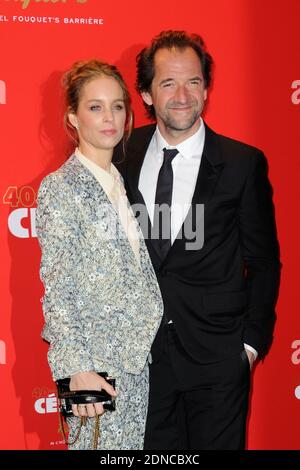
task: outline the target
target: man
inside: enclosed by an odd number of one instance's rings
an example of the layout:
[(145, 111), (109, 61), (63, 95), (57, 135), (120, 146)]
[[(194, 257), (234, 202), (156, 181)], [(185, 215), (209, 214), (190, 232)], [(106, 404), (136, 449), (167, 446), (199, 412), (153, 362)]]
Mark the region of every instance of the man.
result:
[[(263, 358), (270, 347), (275, 317), (274, 310), (279, 287), (280, 265), (271, 187), (267, 175), (267, 165), (264, 155), (258, 149), (217, 134), (206, 125), (201, 118), (211, 79), (212, 60), (199, 36), (179, 31), (166, 31), (155, 37), (149, 47), (142, 50), (137, 59), (137, 85), (151, 117), (156, 119), (157, 124), (136, 129), (128, 142), (125, 161), (119, 166), (126, 182), (127, 193), (141, 223), (164, 300), (165, 310), (164, 317), (152, 348), (152, 362), (150, 366), (150, 396), (145, 442), (145, 449), (243, 449), (245, 445), (245, 433), (251, 368), (256, 357)], [(150, 235), (145, 223), (149, 217)], [(147, 210), (147, 218), (142, 214), (144, 206)], [(170, 211), (160, 210), (171, 205)]]

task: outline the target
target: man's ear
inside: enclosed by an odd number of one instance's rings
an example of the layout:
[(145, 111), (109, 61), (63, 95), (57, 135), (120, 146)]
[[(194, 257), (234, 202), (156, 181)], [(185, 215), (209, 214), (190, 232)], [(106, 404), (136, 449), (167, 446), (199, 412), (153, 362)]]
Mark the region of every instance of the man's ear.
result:
[(207, 89), (205, 89), (204, 92), (204, 102), (207, 98)]
[(142, 98), (144, 101), (148, 106), (152, 106), (153, 104), (152, 98), (150, 93), (148, 92), (142, 92), (141, 94)]

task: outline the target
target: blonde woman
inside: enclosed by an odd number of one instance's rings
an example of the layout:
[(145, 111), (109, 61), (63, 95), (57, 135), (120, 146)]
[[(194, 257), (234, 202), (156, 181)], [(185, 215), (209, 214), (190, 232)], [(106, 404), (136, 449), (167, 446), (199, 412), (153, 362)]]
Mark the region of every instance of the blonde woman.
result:
[[(42, 335), (50, 344), (48, 358), (54, 380), (70, 377), (70, 390), (105, 390), (111, 395), (116, 397), (116, 411), (104, 413), (102, 404), (73, 405), (74, 416), (68, 420), (71, 441), (75, 434), (81, 416), (88, 418), (78, 440), (70, 449), (91, 449), (95, 415), (101, 415), (101, 431), (98, 449), (142, 449), (148, 400), (148, 360), (150, 348), (160, 323), (163, 309), (160, 292), (140, 229), (129, 207), (121, 178), (112, 161), (113, 151), (116, 145), (125, 141), (130, 130), (132, 119), (129, 93), (119, 71), (112, 65), (93, 60), (75, 63), (65, 76), (64, 83), (67, 104), (66, 121), (78, 144), (70, 158), (56, 171), (44, 179), (39, 190), (37, 216), (37, 232), (42, 252), (40, 275), (45, 287), (43, 306), (45, 324)], [(116, 390), (96, 373), (105, 371), (116, 378)]]

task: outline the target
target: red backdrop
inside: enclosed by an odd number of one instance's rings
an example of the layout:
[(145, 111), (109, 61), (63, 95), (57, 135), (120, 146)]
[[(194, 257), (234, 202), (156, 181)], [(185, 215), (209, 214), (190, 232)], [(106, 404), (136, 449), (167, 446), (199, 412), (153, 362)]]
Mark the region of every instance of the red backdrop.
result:
[(123, 2), (102, 2), (95, 0), (0, 0), (0, 110), (1, 160), (0, 192), (2, 196), (0, 226), (1, 240), (1, 262), (0, 385), (1, 420), (0, 449), (64, 449), (58, 429), (58, 419), (54, 389), (46, 359), (47, 347), (39, 337), (43, 322), (40, 299), (44, 293), (38, 274), (40, 254), (35, 232), (35, 195), (42, 177), (60, 165), (66, 157), (67, 142), (62, 123), (61, 74), (76, 60), (96, 57), (116, 64), (122, 72), (132, 92), (137, 127), (147, 122), (142, 104), (134, 89), (135, 55), (156, 34), (165, 29), (184, 29), (203, 35), (216, 64), (214, 81), (205, 117), (209, 125), (219, 132), (247, 142), (263, 149), (269, 160), (271, 180), (275, 190), (274, 194), (283, 265), (282, 284), (278, 308), (278, 318), (272, 350), (264, 362), (255, 368), (248, 436), (248, 449), (299, 449), (300, 388), (299, 365), (300, 361), (299, 302), (298, 294), (299, 236), (298, 210), (299, 192), (299, 124), (300, 102), (299, 37), (300, 4), (298, 0), (279, 1), (267, 0), (191, 0), (181, 4), (172, 0), (153, 0), (148, 4), (135, 0)]

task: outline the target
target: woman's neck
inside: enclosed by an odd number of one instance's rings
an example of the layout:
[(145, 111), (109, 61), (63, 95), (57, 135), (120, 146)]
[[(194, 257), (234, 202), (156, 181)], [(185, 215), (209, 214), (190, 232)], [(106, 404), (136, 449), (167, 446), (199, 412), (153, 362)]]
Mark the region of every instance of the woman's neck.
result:
[(111, 148), (106, 150), (102, 149), (96, 149), (80, 144), (78, 146), (79, 151), (87, 158), (97, 165), (103, 169), (108, 172), (110, 172), (111, 163), (112, 159), (113, 152)]

